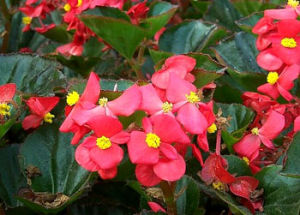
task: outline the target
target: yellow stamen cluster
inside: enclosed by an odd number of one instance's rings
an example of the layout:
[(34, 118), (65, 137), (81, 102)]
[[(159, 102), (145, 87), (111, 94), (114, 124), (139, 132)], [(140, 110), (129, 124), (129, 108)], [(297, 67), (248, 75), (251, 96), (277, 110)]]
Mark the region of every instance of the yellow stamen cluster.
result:
[(213, 123), (209, 128), (208, 126), (207, 132), (210, 133), (215, 133), (217, 129), (217, 127), (215, 123)]
[(82, 0), (78, 0), (78, 2), (76, 6), (76, 7), (80, 7), (82, 4)]
[(299, 6), (299, 1), (295, 0), (288, 0), (288, 5), (294, 8), (297, 8), (295, 7)]
[(246, 163), (248, 166), (250, 162), (248, 158), (246, 157), (242, 157), (242, 158)]
[(104, 97), (99, 99), (99, 104), (101, 107), (105, 107), (107, 105), (108, 99), (109, 98)]
[(54, 115), (49, 112), (50, 113), (45, 114), (44, 117), (44, 121), (51, 124), (53, 122), (53, 118), (56, 116)]
[(80, 97), (79, 94), (75, 91), (70, 92), (72, 93), (68, 93), (67, 98), (67, 103), (70, 107), (71, 106), (75, 105), (78, 101)]
[(26, 16), (22, 18), (22, 23), (26, 25), (31, 24), (32, 18), (27, 16)]
[(160, 145), (160, 139), (156, 134), (152, 133), (148, 133), (146, 136), (146, 142), (148, 146), (154, 148), (158, 148)]
[(191, 91), (189, 95), (187, 94), (185, 95), (187, 99), (187, 101), (191, 103), (195, 103), (200, 102), (200, 98), (199, 97), (195, 92)]
[(173, 107), (173, 104), (168, 102), (164, 102), (162, 106), (162, 109), (164, 113), (167, 113), (171, 111)]
[(251, 132), (253, 135), (259, 135), (259, 129), (256, 127), (252, 129)]
[(225, 185), (221, 182), (213, 182), (212, 185), (214, 189), (221, 191), (225, 191)]
[(112, 145), (110, 139), (104, 136), (103, 136), (99, 138), (97, 138), (96, 143), (99, 148), (103, 150), (110, 148)]
[(9, 112), (11, 108), (7, 103), (0, 103), (0, 115), (5, 116), (10, 116), (10, 112)]
[(295, 48), (297, 45), (297, 43), (294, 38), (283, 38), (281, 41), (281, 45), (287, 48)]
[(64, 9), (67, 13), (68, 12), (71, 10), (71, 5), (68, 3), (64, 5)]
[(279, 76), (277, 72), (269, 72), (267, 77), (267, 81), (269, 84), (274, 85), (277, 81), (279, 77)]

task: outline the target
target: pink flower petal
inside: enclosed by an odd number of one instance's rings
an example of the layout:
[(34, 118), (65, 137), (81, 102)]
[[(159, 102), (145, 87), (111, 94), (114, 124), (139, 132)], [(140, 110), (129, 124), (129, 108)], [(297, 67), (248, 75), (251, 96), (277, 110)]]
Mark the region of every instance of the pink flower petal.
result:
[(130, 134), (128, 132), (122, 131), (118, 133), (110, 138), (111, 142), (118, 144), (123, 144), (128, 142), (130, 138)]
[(160, 152), (159, 148), (155, 148), (149, 147), (145, 141), (147, 135), (143, 132), (137, 131), (133, 131), (131, 134), (130, 140), (127, 145), (128, 145), (128, 152), (131, 162), (137, 164), (154, 164), (158, 162), (159, 158), (159, 152)]
[(294, 124), (294, 132), (296, 132), (300, 131), (300, 116), (299, 116), (295, 119)]
[(90, 150), (90, 156), (91, 160), (95, 162), (101, 169), (110, 169), (116, 166), (122, 161), (124, 152), (123, 151), (121, 147), (116, 144), (112, 144), (110, 148), (106, 149), (101, 149), (97, 146), (96, 146)]
[(287, 8), (283, 9), (273, 9), (265, 10), (263, 15), (274, 19), (280, 20), (289, 19), (296, 19), (297, 17), (297, 13), (296, 13), (294, 8)]
[(134, 85), (132, 86), (123, 92), (123, 94), (118, 98), (114, 100), (107, 103), (107, 106), (115, 116), (116, 115), (128, 116), (132, 114), (140, 107), (142, 96), (138, 86), (136, 85)]
[(0, 103), (5, 102), (11, 101), (15, 94), (16, 90), (16, 84), (14, 83), (10, 83), (2, 85), (0, 87)]
[(245, 136), (238, 142), (239, 143), (234, 144), (233, 148), (239, 155), (244, 156), (249, 158), (253, 158), (254, 154), (255, 156), (258, 151), (260, 146), (260, 139), (257, 135), (249, 134)]
[(163, 141), (160, 145), (160, 150), (168, 159), (172, 160), (177, 159), (178, 155), (178, 154), (175, 148), (171, 145), (167, 143), (163, 143)]
[(31, 128), (35, 128), (39, 127), (43, 119), (43, 118), (40, 117), (40, 116), (33, 114), (30, 115), (25, 117), (22, 123), (22, 126), (24, 130), (27, 130)]
[(187, 103), (180, 108), (177, 115), (177, 119), (184, 127), (187, 131), (193, 134), (201, 134), (206, 131), (207, 127), (207, 123), (206, 119), (200, 111), (196, 108), (194, 104), (188, 103)]
[(189, 137), (184, 133), (181, 127), (174, 117), (168, 116), (170, 115), (161, 114), (160, 115), (154, 116), (151, 118), (153, 121), (153, 132), (159, 136), (160, 137), (162, 142), (171, 143), (189, 143), (190, 141)]
[(99, 83), (100, 79), (96, 73), (92, 72), (91, 72), (85, 89), (83, 93), (78, 102), (79, 103), (84, 102), (82, 101), (87, 101), (91, 103), (92, 103), (96, 104), (94, 103), (98, 102), (99, 97), (100, 93), (100, 85)]
[(99, 169), (98, 172), (99, 176), (104, 180), (113, 179), (117, 174), (117, 168), (116, 166), (110, 169)]
[(99, 137), (103, 137), (101, 136), (109, 137), (109, 138), (117, 134), (122, 131), (122, 125), (118, 119), (102, 115), (100, 115), (90, 119), (87, 123), (88, 126), (94, 131), (98, 138)]
[(183, 160), (182, 156), (178, 155), (178, 158), (174, 160), (170, 160), (166, 158), (161, 158), (158, 163), (153, 166), (153, 170), (156, 175), (163, 180), (168, 181), (176, 181), (180, 179), (184, 174), (186, 169), (186, 165), (184, 159)]
[(259, 134), (271, 140), (278, 136), (284, 127), (285, 123), (285, 119), (283, 115), (275, 111), (271, 111), (267, 119), (263, 125), (259, 130)]
[(163, 103), (157, 93), (152, 84), (148, 84), (148, 85), (140, 87), (140, 90), (142, 94), (142, 100), (140, 109), (144, 110), (145, 111), (149, 114), (151, 115), (161, 110), (162, 109), (162, 105)]
[(161, 179), (158, 177), (156, 175), (153, 170), (153, 166), (151, 165), (138, 164), (136, 167), (135, 172), (137, 180), (143, 185), (146, 186), (154, 186), (160, 183)]
[(267, 95), (273, 98), (273, 99), (277, 99), (279, 97), (279, 93), (277, 89), (276, 84), (274, 85), (272, 85), (268, 83), (264, 84), (258, 87), (257, 89), (258, 91)]
[(158, 203), (154, 202), (148, 202), (148, 204), (152, 211), (156, 212), (154, 213), (160, 212), (167, 213), (165, 209), (161, 207)]
[(261, 51), (257, 57), (257, 61), (258, 65), (262, 67), (264, 69), (271, 71), (275, 71), (279, 69), (282, 65), (283, 63), (281, 59), (277, 57), (268, 49), (268, 50), (262, 52)]
[(75, 159), (79, 165), (88, 170), (93, 172), (98, 170), (99, 168), (99, 167), (90, 157), (90, 152), (91, 146), (95, 146), (96, 142), (96, 138), (94, 137), (89, 137), (85, 139), (84, 142), (77, 147), (75, 153)]

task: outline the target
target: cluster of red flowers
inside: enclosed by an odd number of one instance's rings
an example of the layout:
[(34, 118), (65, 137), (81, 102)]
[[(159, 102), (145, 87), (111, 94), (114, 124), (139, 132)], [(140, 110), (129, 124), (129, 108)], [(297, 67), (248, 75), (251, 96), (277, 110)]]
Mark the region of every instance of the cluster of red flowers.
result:
[[(86, 10), (93, 9), (98, 6), (105, 6), (117, 8), (121, 10), (125, 2), (124, 0), (26, 0), (25, 5), (18, 9), (26, 15), (23, 19), (23, 24), (25, 24), (23, 31), (27, 31), (31, 29), (31, 24), (33, 19), (37, 19), (40, 23), (40, 27), (35, 27), (34, 30), (40, 33), (44, 33), (50, 30), (56, 26), (54, 23), (48, 24), (44, 24), (43, 21), (48, 17), (50, 17), (50, 13), (57, 9), (61, 10), (65, 12), (63, 16), (63, 22), (68, 24), (67, 31), (74, 31), (73, 38), (72, 42), (58, 47), (56, 50), (60, 53), (67, 56), (73, 55), (78, 56), (82, 55), (83, 51), (83, 47), (86, 42), (92, 37), (96, 37), (99, 41), (99, 42), (103, 42), (103, 40), (95, 35), (95, 33), (85, 26), (83, 22), (81, 22), (77, 16)], [(130, 18), (132, 23), (138, 25), (140, 19), (145, 18), (149, 9), (146, 5), (146, 0), (133, 6), (126, 12)], [(103, 49), (106, 50), (107, 48)]]
[[(251, 131), (243, 137), (241, 141), (234, 145), (234, 150), (242, 157), (249, 162), (251, 168), (254, 173), (260, 170), (259, 165), (273, 163), (271, 160), (267, 160), (268, 154), (281, 150), (280, 148), (276, 148), (272, 142), (284, 129), (289, 129), (288, 136), (292, 138), (294, 133), (300, 130), (300, 99), (290, 93), (294, 86), (294, 81), (299, 77), (300, 71), (300, 39), (299, 35), (300, 31), (300, 21), (297, 20), (300, 7), (298, 1), (293, 0), (289, 0), (285, 9), (278, 9), (266, 10), (262, 19), (253, 27), (253, 32), (259, 35), (256, 43), (257, 48), (260, 52), (257, 57), (257, 61), (260, 66), (268, 71), (267, 79), (267, 83), (258, 87), (257, 90), (265, 95), (252, 92), (247, 92), (243, 94), (244, 105), (253, 109), (257, 113), (256, 118), (251, 126)], [(285, 102), (279, 103), (277, 100), (281, 95)]]

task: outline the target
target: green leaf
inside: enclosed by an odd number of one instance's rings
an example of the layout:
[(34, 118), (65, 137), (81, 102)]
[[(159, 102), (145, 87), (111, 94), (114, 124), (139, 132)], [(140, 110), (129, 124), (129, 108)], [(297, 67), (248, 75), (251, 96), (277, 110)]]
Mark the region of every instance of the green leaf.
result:
[(263, 12), (258, 12), (260, 13), (254, 13), (248, 16), (236, 21), (236, 23), (239, 27), (245, 31), (249, 32), (250, 34), (252, 31), (252, 29), (255, 25), (263, 16)]
[(208, 8), (211, 2), (207, 1), (198, 1), (192, 0), (194, 1), (190, 1), (190, 2), (192, 5), (196, 10), (199, 15), (200, 16), (202, 17)]
[(238, 0), (240, 1), (236, 1), (233, 3), (235, 7), (239, 12), (245, 16), (247, 16), (255, 12), (262, 11), (269, 9), (276, 8), (277, 5), (275, 4), (259, 2), (260, 1), (242, 0)]
[(228, 128), (226, 126), (226, 131), (222, 131), (222, 136), (223, 140), (227, 146), (229, 152), (233, 153), (233, 149), (232, 148), (233, 144), (237, 142), (243, 135), (245, 131), (248, 127), (249, 125), (252, 121), (255, 115), (253, 111), (250, 109), (240, 104), (229, 104), (215, 103), (215, 112), (217, 112), (219, 108), (221, 108), (223, 117), (230, 117), (229, 124)]
[(0, 68), (1, 74), (0, 81), (0, 85), (11, 82), (12, 83), (16, 83), (17, 89), (23, 92), (28, 93), (32, 93), (40, 95), (47, 95), (53, 92), (54, 88), (59, 87), (63, 87), (66, 85), (65, 78), (60, 69), (61, 68), (60, 64), (52, 60), (35, 55), (15, 54), (9, 55), (0, 55)]
[(183, 176), (176, 184), (176, 189), (175, 191), (179, 196), (176, 201), (178, 215), (193, 215), (197, 211), (200, 197), (200, 190), (195, 180), (192, 178), (188, 176)]
[(72, 36), (67, 30), (66, 31), (67, 27), (66, 25), (58, 25), (53, 28), (49, 30), (42, 34), (42, 35), (51, 40), (60, 43), (70, 43), (72, 40)]
[(228, 172), (235, 175), (236, 176), (251, 176), (252, 174), (250, 169), (246, 162), (238, 157), (233, 155), (225, 155), (223, 156), (228, 162)]
[(156, 32), (157, 32), (163, 27), (167, 24), (174, 14), (176, 12), (177, 8), (171, 8), (170, 10), (164, 13), (154, 16), (148, 18), (142, 21), (140, 24), (145, 30), (147, 34), (147, 37), (150, 38), (154, 36)]
[(150, 5), (150, 9), (148, 13), (148, 15), (149, 17), (156, 16), (163, 14), (169, 11), (173, 8), (174, 8), (174, 4), (173, 6), (171, 3), (163, 1), (159, 2), (154, 2), (154, 3)]
[(0, 178), (0, 196), (1, 198), (8, 206), (13, 207), (19, 206), (20, 204), (15, 197), (20, 189), (25, 187), (26, 185), (26, 180), (20, 169), (19, 165), (18, 160), (19, 145), (10, 145), (0, 149), (0, 173), (1, 171)]
[(256, 174), (256, 177), (260, 182), (259, 186), (264, 188), (264, 215), (299, 215), (300, 211), (300, 179), (293, 178), (280, 175), (280, 172), (282, 168), (281, 166), (272, 165), (267, 167), (266, 167)]
[(231, 31), (240, 31), (239, 27), (235, 24), (235, 21), (240, 19), (241, 15), (234, 7), (230, 2), (229, 0), (213, 0), (213, 1), (204, 17), (205, 20), (215, 23), (222, 26)]
[(247, 72), (260, 73), (267, 74), (264, 70), (260, 68), (256, 62), (256, 56), (258, 55), (258, 51), (256, 48), (256, 41), (255, 43), (256, 38), (252, 35), (244, 32), (240, 32), (235, 35), (235, 37), (221, 42), (219, 45), (214, 48), (218, 60), (227, 66), (239, 72)]
[(83, 14), (88, 15), (93, 15), (98, 16), (109, 17), (118, 19), (122, 19), (126, 21), (130, 22), (130, 18), (129, 17), (126, 13), (122, 11), (117, 8), (110, 7), (106, 7), (100, 6), (102, 7), (97, 7), (93, 9), (85, 11)]
[(120, 54), (129, 59), (132, 57), (138, 45), (141, 43), (145, 36), (145, 31), (141, 28), (121, 19), (119, 19), (108, 17), (104, 17), (92, 15), (83, 15), (79, 17), (85, 24), (88, 27), (106, 42), (119, 52)]
[(300, 132), (298, 132), (294, 137), (292, 142), (291, 145), (290, 145), (286, 155), (287, 157), (285, 164), (282, 171), (282, 174), (293, 177), (297, 177), (300, 181), (300, 165), (299, 167), (300, 159), (299, 155), (300, 153)]
[(159, 43), (159, 47), (162, 51), (171, 52), (177, 54), (181, 54), (195, 51), (200, 50), (204, 47), (209, 38), (217, 27), (215, 25), (207, 24), (200, 21), (186, 21), (167, 29), (160, 38)]
[(236, 202), (236, 200), (229, 194), (225, 192), (221, 192), (214, 189), (210, 186), (205, 185), (204, 183), (200, 182), (197, 181), (197, 184), (201, 191), (205, 193), (209, 196), (220, 200), (226, 203), (230, 208), (230, 209), (235, 211), (237, 215), (238, 214), (245, 215), (250, 215), (252, 214), (248, 209)]
[[(41, 176), (37, 176), (33, 178), (31, 187), (34, 192), (46, 192), (54, 194), (62, 193), (70, 197), (70, 199), (66, 204), (78, 197), (88, 181), (91, 173), (85, 170), (78, 165), (74, 157), (75, 147), (70, 144), (72, 134), (66, 134), (58, 131), (59, 126), (57, 123), (52, 125), (44, 125), (28, 136), (27, 137), (21, 147), (20, 154), (22, 161), (23, 171), (30, 166), (36, 167), (41, 171)], [(31, 203), (35, 205), (37, 203)]]
[(0, 139), (7, 133), (10, 128), (14, 125), (16, 120), (14, 119), (9, 119), (9, 120), (5, 122), (6, 123), (0, 125)]

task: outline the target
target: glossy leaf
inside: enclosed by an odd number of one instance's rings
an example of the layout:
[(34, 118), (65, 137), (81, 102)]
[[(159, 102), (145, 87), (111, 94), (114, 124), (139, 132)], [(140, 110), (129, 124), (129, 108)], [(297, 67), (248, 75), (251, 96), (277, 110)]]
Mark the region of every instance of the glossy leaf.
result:
[(300, 179), (293, 178), (280, 175), (280, 172), (282, 168), (281, 166), (273, 165), (266, 167), (259, 172), (256, 177), (260, 182), (259, 186), (264, 188), (264, 215), (276, 215), (280, 214), (285, 215), (298, 215), (300, 211)]
[(249, 167), (246, 163), (245, 161), (234, 155), (224, 155), (223, 157), (227, 160), (228, 164), (228, 172), (236, 176), (248, 176), (252, 175)]
[(294, 137), (292, 142), (291, 145), (290, 145), (286, 155), (287, 159), (286, 158), (285, 164), (282, 171), (282, 174), (293, 177), (297, 177), (300, 181), (300, 166), (298, 165), (300, 161), (299, 152), (300, 154), (300, 132), (298, 132)]
[(109, 17), (104, 17), (92, 15), (83, 15), (79, 17), (85, 24), (88, 27), (106, 42), (119, 52), (120, 54), (129, 59), (132, 57), (138, 45), (141, 43), (145, 36), (145, 33), (143, 29), (128, 22), (123, 20)]
[(216, 25), (206, 24), (200, 21), (186, 21), (167, 29), (160, 38), (159, 43), (159, 47), (162, 51), (171, 52), (177, 54), (182, 54), (199, 50), (203, 48), (211, 35), (216, 28)]
[(25, 93), (33, 93), (41, 95), (39, 96), (46, 95), (52, 93), (54, 88), (59, 87), (65, 87), (65, 77), (59, 69), (61, 65), (52, 60), (34, 55), (16, 54), (11, 55), (0, 55), (0, 68), (1, 74), (0, 81), (0, 85), (10, 82), (16, 83), (17, 89)]
[(197, 184), (194, 179), (188, 176), (183, 176), (177, 183), (176, 189), (175, 191), (179, 196), (176, 201), (178, 214), (193, 215), (197, 210), (200, 198), (200, 190)]
[(8, 206), (13, 207), (19, 206), (20, 204), (15, 197), (18, 193), (20, 189), (26, 187), (26, 180), (20, 168), (18, 159), (19, 145), (9, 145), (11, 146), (7, 146), (0, 149), (0, 173), (1, 171), (0, 178), (0, 196), (1, 198)]
[(213, 1), (204, 17), (205, 20), (215, 23), (222, 26), (231, 31), (240, 31), (239, 27), (235, 24), (235, 21), (240, 19), (242, 17), (240, 13), (236, 10), (229, 0), (213, 0)]

